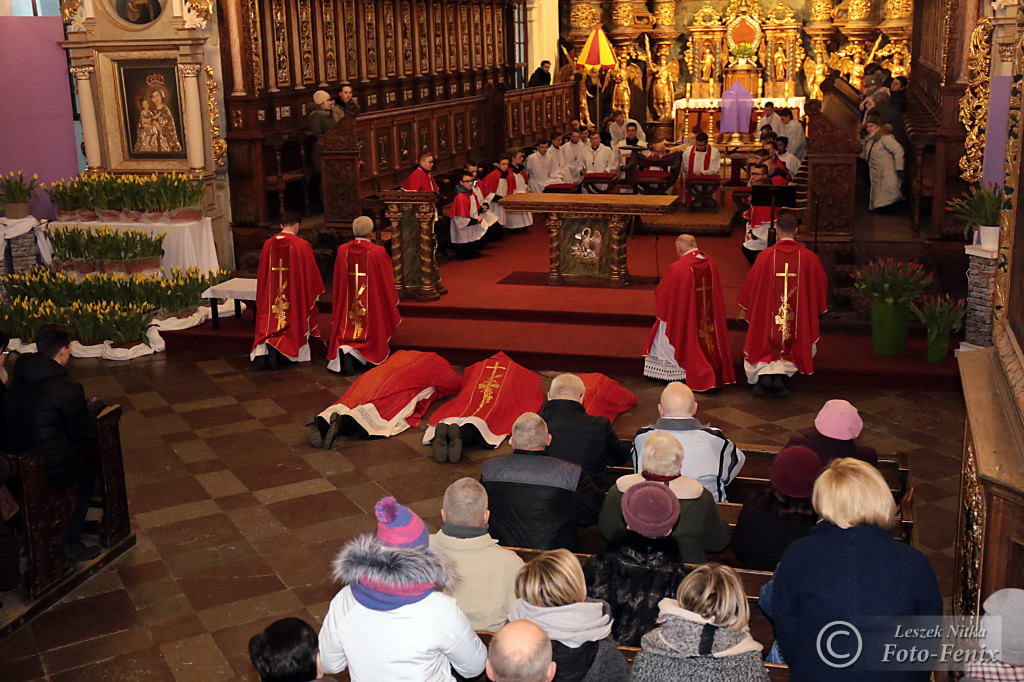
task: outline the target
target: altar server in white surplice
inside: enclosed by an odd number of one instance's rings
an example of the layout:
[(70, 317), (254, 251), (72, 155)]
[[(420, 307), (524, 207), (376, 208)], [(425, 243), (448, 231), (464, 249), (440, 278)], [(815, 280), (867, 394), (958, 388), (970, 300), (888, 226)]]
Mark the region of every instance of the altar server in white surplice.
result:
[(709, 144), (707, 133), (701, 132), (696, 135), (694, 144), (684, 149), (683, 154), (684, 169), (687, 176), (704, 175), (719, 176), (721, 160), (719, 151)]
[(762, 127), (766, 125), (770, 126), (773, 131), (778, 136), (784, 135), (782, 122), (780, 117), (775, 111), (773, 102), (766, 102), (764, 105), (764, 115), (757, 124), (757, 131), (760, 131)]
[(466, 163), (464, 170), (472, 175), (474, 181), (472, 187), (472, 191), (475, 198), (477, 206), (483, 209), (479, 217), (480, 222), (485, 228), (489, 228), (499, 221), (496, 213), (490, 210), (480, 185), (480, 172), (481, 168), (479, 164), (470, 161)]
[(552, 150), (546, 140), (540, 140), (536, 146), (536, 151), (529, 156), (526, 161), (526, 172), (529, 176), (528, 187), (533, 192), (543, 192), (547, 186), (555, 184), (564, 184), (567, 180), (563, 177), (560, 153), (556, 150)]
[(614, 148), (619, 141), (627, 137), (627, 131), (626, 129), (629, 124), (634, 124), (637, 128), (637, 137), (646, 143), (646, 135), (642, 127), (637, 121), (627, 118), (625, 114), (619, 110), (613, 113), (613, 120), (609, 126), (609, 131), (611, 135), (611, 147)]
[(562, 147), (564, 143), (564, 137), (560, 134), (556, 134), (551, 137), (549, 148), (549, 153), (552, 153), (556, 158), (558, 165), (563, 168), (563, 175), (566, 179), (568, 183), (568, 174), (564, 171), (565, 161), (562, 151)]
[[(526, 169), (524, 155), (521, 150), (510, 151), (510, 174), (514, 175), (514, 187), (509, 194), (527, 193), (532, 191), (529, 186), (529, 175)], [(528, 228), (533, 222), (532, 213), (514, 212), (507, 214), (506, 230), (519, 230)]]
[(788, 151), (794, 155), (801, 161), (803, 161), (807, 148), (807, 142), (802, 122), (798, 119), (794, 118), (791, 110), (787, 108), (779, 110), (779, 115), (783, 125), (783, 132), (778, 136), (788, 138)]
[(582, 133), (578, 130), (573, 130), (570, 134), (570, 140), (560, 148), (564, 164), (569, 174), (569, 179), (572, 183), (577, 184), (581, 181), (583, 172), (583, 156), (586, 149), (589, 145), (589, 142), (583, 138)]

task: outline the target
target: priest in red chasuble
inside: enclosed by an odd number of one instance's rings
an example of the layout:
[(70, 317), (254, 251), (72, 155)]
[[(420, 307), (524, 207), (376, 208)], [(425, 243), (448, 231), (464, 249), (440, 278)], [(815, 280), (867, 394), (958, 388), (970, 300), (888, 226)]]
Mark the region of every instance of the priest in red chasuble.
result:
[(389, 437), (418, 426), (432, 401), (458, 393), (463, 381), (447, 361), (436, 353), (400, 350), (392, 354), (381, 364), (372, 368), (357, 379), (338, 401), (320, 413), (307, 427), (307, 437), (312, 446), (330, 449), (338, 435), (354, 436)]
[(819, 334), (819, 316), (827, 311), (827, 278), (818, 256), (796, 241), (797, 223), (793, 215), (783, 214), (777, 224), (778, 242), (758, 255), (742, 287), (738, 301), (745, 311), (749, 326), (744, 347), (744, 366), (749, 384), (754, 384), (754, 394), (760, 396), (789, 396), (789, 379), (794, 373), (813, 374), (813, 359)]
[(265, 355), (270, 366), (276, 366), (279, 354), (292, 361), (310, 361), (309, 337), (319, 337), (317, 299), (325, 290), (322, 278), (316, 264), (311, 246), (307, 241), (297, 236), (300, 226), (300, 216), (293, 212), (285, 212), (281, 218), (281, 232), (267, 240), (262, 248), (258, 272), (257, 295), (257, 314), (254, 343), (250, 356), (252, 360)]
[(656, 323), (650, 334), (645, 351), (645, 376), (668, 381), (684, 380), (692, 391), (705, 391), (736, 382), (728, 339), (725, 309), (720, 278), (714, 261), (698, 247), (694, 236), (685, 234), (676, 239), (677, 261), (670, 266), (656, 290)]
[(464, 446), (476, 444), (492, 448), (499, 446), (510, 432), (514, 421), (525, 412), (537, 412), (544, 402), (540, 376), (514, 362), (502, 351), (466, 369), (461, 390), (454, 399), (442, 405), (430, 417), (423, 444), (432, 444), (434, 458), (439, 462), (451, 461), (456, 462), (461, 459)]
[(328, 369), (348, 375), (354, 374), (369, 364), (380, 365), (389, 355), (389, 340), (401, 319), (397, 307), (399, 298), (395, 287), (391, 259), (384, 248), (369, 241), (374, 226), (370, 217), (360, 216), (353, 221), (354, 241), (339, 246), (335, 264), (333, 290), (332, 334), (328, 349)]

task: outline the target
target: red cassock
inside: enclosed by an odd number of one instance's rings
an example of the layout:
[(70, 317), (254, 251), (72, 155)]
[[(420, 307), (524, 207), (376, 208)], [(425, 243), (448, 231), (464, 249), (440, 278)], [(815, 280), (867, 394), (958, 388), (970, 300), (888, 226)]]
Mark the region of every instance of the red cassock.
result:
[(439, 398), (455, 394), (461, 388), (462, 380), (447, 361), (436, 353), (398, 350), (382, 363), (361, 375), (337, 402), (318, 415), (329, 423), (334, 414), (352, 417), (370, 436), (393, 436), (418, 425), (432, 402)]
[(584, 382), (585, 390), (583, 404), (585, 411), (592, 416), (602, 416), (608, 418), (610, 422), (614, 422), (617, 417), (638, 404), (637, 396), (616, 381), (600, 373), (586, 373), (577, 375)]
[(354, 350), (365, 360), (375, 365), (383, 362), (389, 354), (389, 340), (401, 319), (397, 308), (398, 296), (394, 283), (391, 259), (384, 248), (363, 238), (339, 246), (335, 264), (333, 291), (332, 335), (328, 348), (329, 370), (340, 371), (340, 354)]
[(748, 274), (738, 298), (739, 305), (745, 309), (749, 326), (744, 347), (744, 356), (749, 382), (756, 383), (758, 373), (766, 364), (779, 361), (792, 364), (800, 373), (809, 374), (813, 372), (814, 345), (819, 337), (819, 316), (827, 311), (827, 278), (818, 256), (794, 240), (783, 239), (760, 254)]
[(475, 426), (488, 444), (497, 448), (510, 433), (513, 424), (524, 412), (538, 412), (544, 403), (540, 376), (514, 362), (502, 351), (469, 367), (465, 371), (461, 392), (453, 399), (442, 405), (431, 415), (422, 444), (429, 444), (433, 439), (435, 426), (442, 421), (449, 424), (469, 424)]
[(431, 173), (424, 170), (421, 166), (418, 165), (402, 186), (401, 190), (410, 191), (438, 192), (439, 188)]
[(250, 355), (251, 359), (267, 354), (267, 344), (293, 361), (310, 361), (308, 337), (319, 337), (317, 299), (325, 290), (322, 278), (316, 265), (311, 246), (306, 240), (286, 232), (281, 232), (265, 242), (261, 254), (258, 272), (257, 295), (257, 314), (254, 344)]
[(697, 248), (670, 265), (656, 290), (656, 322), (650, 334), (644, 354), (650, 355), (661, 322), (665, 322), (665, 334), (673, 347), (676, 364), (686, 372), (685, 383), (693, 390), (702, 391), (736, 382), (728, 339), (727, 322), (720, 278), (713, 260)]

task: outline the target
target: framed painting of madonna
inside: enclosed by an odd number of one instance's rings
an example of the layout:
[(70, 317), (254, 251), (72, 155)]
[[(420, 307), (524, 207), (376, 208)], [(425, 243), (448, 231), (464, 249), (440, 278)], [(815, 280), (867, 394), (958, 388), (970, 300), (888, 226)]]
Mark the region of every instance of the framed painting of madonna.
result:
[(122, 111), (121, 126), (123, 133), (124, 159), (186, 159), (181, 111), (180, 94), (175, 60), (154, 61), (123, 61), (117, 63)]

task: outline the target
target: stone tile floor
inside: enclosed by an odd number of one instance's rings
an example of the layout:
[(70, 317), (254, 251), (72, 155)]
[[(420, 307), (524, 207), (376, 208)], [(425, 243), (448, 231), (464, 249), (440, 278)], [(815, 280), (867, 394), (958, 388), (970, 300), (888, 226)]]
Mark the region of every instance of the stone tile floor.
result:
[[(350, 381), (314, 364), (261, 374), (245, 358), (190, 352), (158, 355), (124, 364), (73, 359), (71, 373), (83, 382), (88, 394), (125, 407), (121, 427), (129, 498), (138, 545), (27, 626), (0, 643), (0, 681), (44, 680), (59, 682), (110, 680), (256, 680), (247, 658), (247, 639), (278, 617), (297, 616), (319, 625), (337, 588), (331, 581), (329, 563), (347, 539), (374, 530), (373, 503), (391, 493), (438, 528), (442, 493), (457, 477), (478, 475), (479, 462), (495, 452), (474, 450), (460, 464), (437, 465), (421, 442), (422, 430), (412, 430), (388, 440), (339, 442), (333, 451), (314, 450), (306, 442), (304, 424), (345, 390)], [(791, 434), (809, 429), (823, 401), (837, 396), (856, 403), (866, 421), (862, 442), (884, 453), (906, 452), (910, 457), (918, 546), (932, 561), (947, 599), (951, 592), (964, 409), (960, 394), (852, 389), (798, 389), (788, 401), (758, 401), (744, 388), (732, 387), (717, 395), (699, 397), (699, 417), (723, 429), (737, 443), (784, 444)], [(639, 406), (617, 419), (616, 430), (625, 438), (654, 419), (661, 385), (639, 377), (617, 377), (639, 397)], [(9, 604), (17, 595), (0, 595)]]

